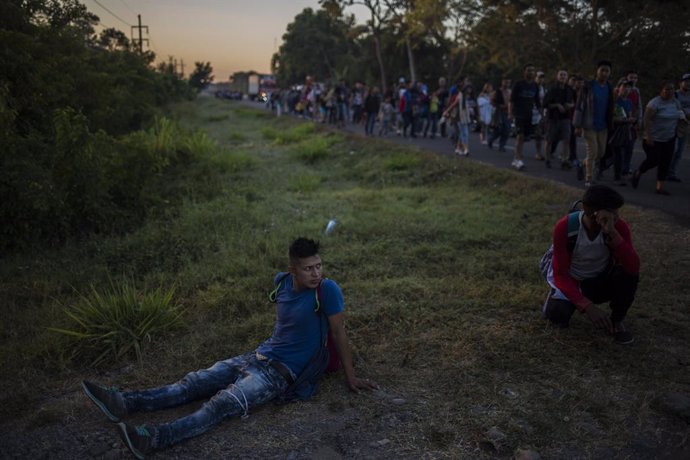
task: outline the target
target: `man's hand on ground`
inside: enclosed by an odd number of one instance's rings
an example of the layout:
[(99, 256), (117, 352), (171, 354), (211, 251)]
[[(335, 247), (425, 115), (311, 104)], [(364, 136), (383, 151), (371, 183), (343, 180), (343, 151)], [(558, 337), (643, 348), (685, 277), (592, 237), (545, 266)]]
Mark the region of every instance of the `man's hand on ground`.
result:
[(599, 328), (604, 329), (609, 332), (613, 332), (613, 326), (609, 316), (603, 311), (595, 305), (590, 305), (587, 309), (585, 313), (595, 327)]
[(369, 379), (364, 379), (356, 377), (351, 378), (353, 379), (348, 379), (347, 384), (350, 390), (357, 393), (360, 389), (364, 389), (371, 390), (380, 388), (377, 384)]

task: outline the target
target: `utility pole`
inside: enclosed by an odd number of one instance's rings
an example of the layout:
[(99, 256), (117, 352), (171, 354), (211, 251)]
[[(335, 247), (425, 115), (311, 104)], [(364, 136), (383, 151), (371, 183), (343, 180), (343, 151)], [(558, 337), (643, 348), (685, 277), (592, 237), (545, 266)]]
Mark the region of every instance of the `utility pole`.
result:
[[(141, 15), (137, 15), (138, 17), (138, 26), (131, 26), (131, 41), (134, 43), (138, 43), (139, 50), (140, 54), (143, 54), (143, 45), (144, 41), (145, 41), (148, 49), (149, 43), (149, 38), (143, 39), (142, 36), (142, 30), (145, 29), (148, 37), (149, 30), (147, 25), (142, 26), (141, 21)], [(134, 29), (138, 29), (138, 40), (134, 40)]]
[(184, 62), (182, 58), (181, 61), (181, 70), (180, 77), (183, 78), (184, 78)]

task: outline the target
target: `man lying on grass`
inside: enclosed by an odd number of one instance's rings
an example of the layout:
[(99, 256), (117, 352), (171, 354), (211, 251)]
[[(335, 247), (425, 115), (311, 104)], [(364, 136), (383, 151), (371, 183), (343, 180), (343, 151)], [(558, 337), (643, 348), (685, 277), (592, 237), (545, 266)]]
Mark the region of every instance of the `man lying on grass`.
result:
[[(618, 217), (618, 211), (624, 203), (623, 197), (613, 189), (602, 185), (593, 185), (587, 189), (582, 199), (583, 211), (572, 212), (558, 221), (553, 232), (552, 258), (550, 266), (542, 267), (551, 289), (543, 309), (544, 316), (559, 327), (567, 327), (570, 319), (576, 309), (587, 316), (595, 326), (604, 329), (613, 335), (618, 343), (632, 343), (633, 336), (622, 323), (629, 308), (633, 303), (638, 283), (640, 262), (632, 242), (630, 229), (625, 221)], [(610, 316), (594, 304), (608, 302), (611, 311)]]
[(174, 407), (198, 400), (208, 399), (198, 411), (166, 424), (133, 426), (123, 422), (118, 423), (120, 436), (135, 456), (141, 459), (148, 453), (168, 447), (183, 440), (203, 433), (227, 418), (242, 414), (246, 416), (249, 408), (274, 400), (286, 401), (298, 399), (308, 399), (316, 390), (319, 379), (326, 368), (328, 360), (326, 341), (329, 331), (343, 366), (347, 385), (353, 391), (378, 388), (374, 382), (356, 377), (344, 324), (344, 304), (341, 289), (334, 281), (323, 278), (318, 243), (306, 238), (298, 238), (289, 247), (289, 272), (276, 275), (275, 288), (270, 297), (277, 303), (277, 316), (273, 334), (254, 351), (216, 363), (211, 368), (190, 373), (176, 383), (148, 390), (123, 392), (105, 388), (85, 380), (82, 385), (87, 395), (113, 422), (119, 422), (125, 415), (138, 411), (150, 411)]

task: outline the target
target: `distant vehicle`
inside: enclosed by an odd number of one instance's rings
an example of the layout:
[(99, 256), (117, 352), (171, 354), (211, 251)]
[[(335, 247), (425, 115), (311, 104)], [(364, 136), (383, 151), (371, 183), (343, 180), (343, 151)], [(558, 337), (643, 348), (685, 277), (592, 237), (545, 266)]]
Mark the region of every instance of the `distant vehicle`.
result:
[(262, 74), (253, 71), (249, 72), (237, 72), (231, 75), (229, 85), (232, 91), (241, 92), (246, 99), (255, 100), (266, 101), (271, 93), (276, 89), (275, 81), (273, 75)]
[(258, 74), (249, 74), (247, 81), (247, 89), (246, 94), (250, 100), (255, 100), (259, 97), (260, 93), (260, 79)]
[(241, 100), (242, 98), (242, 93), (237, 91), (224, 90), (220, 90), (215, 92), (215, 97), (217, 98), (233, 100)]

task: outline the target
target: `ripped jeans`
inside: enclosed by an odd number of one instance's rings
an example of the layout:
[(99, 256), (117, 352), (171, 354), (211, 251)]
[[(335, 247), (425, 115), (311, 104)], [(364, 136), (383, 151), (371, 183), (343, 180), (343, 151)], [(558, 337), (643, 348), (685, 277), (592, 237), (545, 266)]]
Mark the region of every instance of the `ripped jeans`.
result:
[(161, 449), (205, 432), (225, 419), (242, 414), (247, 414), (249, 407), (256, 407), (269, 401), (284, 392), (288, 385), (287, 381), (266, 361), (258, 360), (254, 351), (240, 356), (217, 362), (210, 368), (190, 373), (176, 383), (152, 389), (122, 393), (128, 412), (143, 411), (151, 411), (174, 407), (198, 400), (210, 398), (196, 412), (171, 422), (155, 426), (155, 433), (152, 444), (155, 449)]

